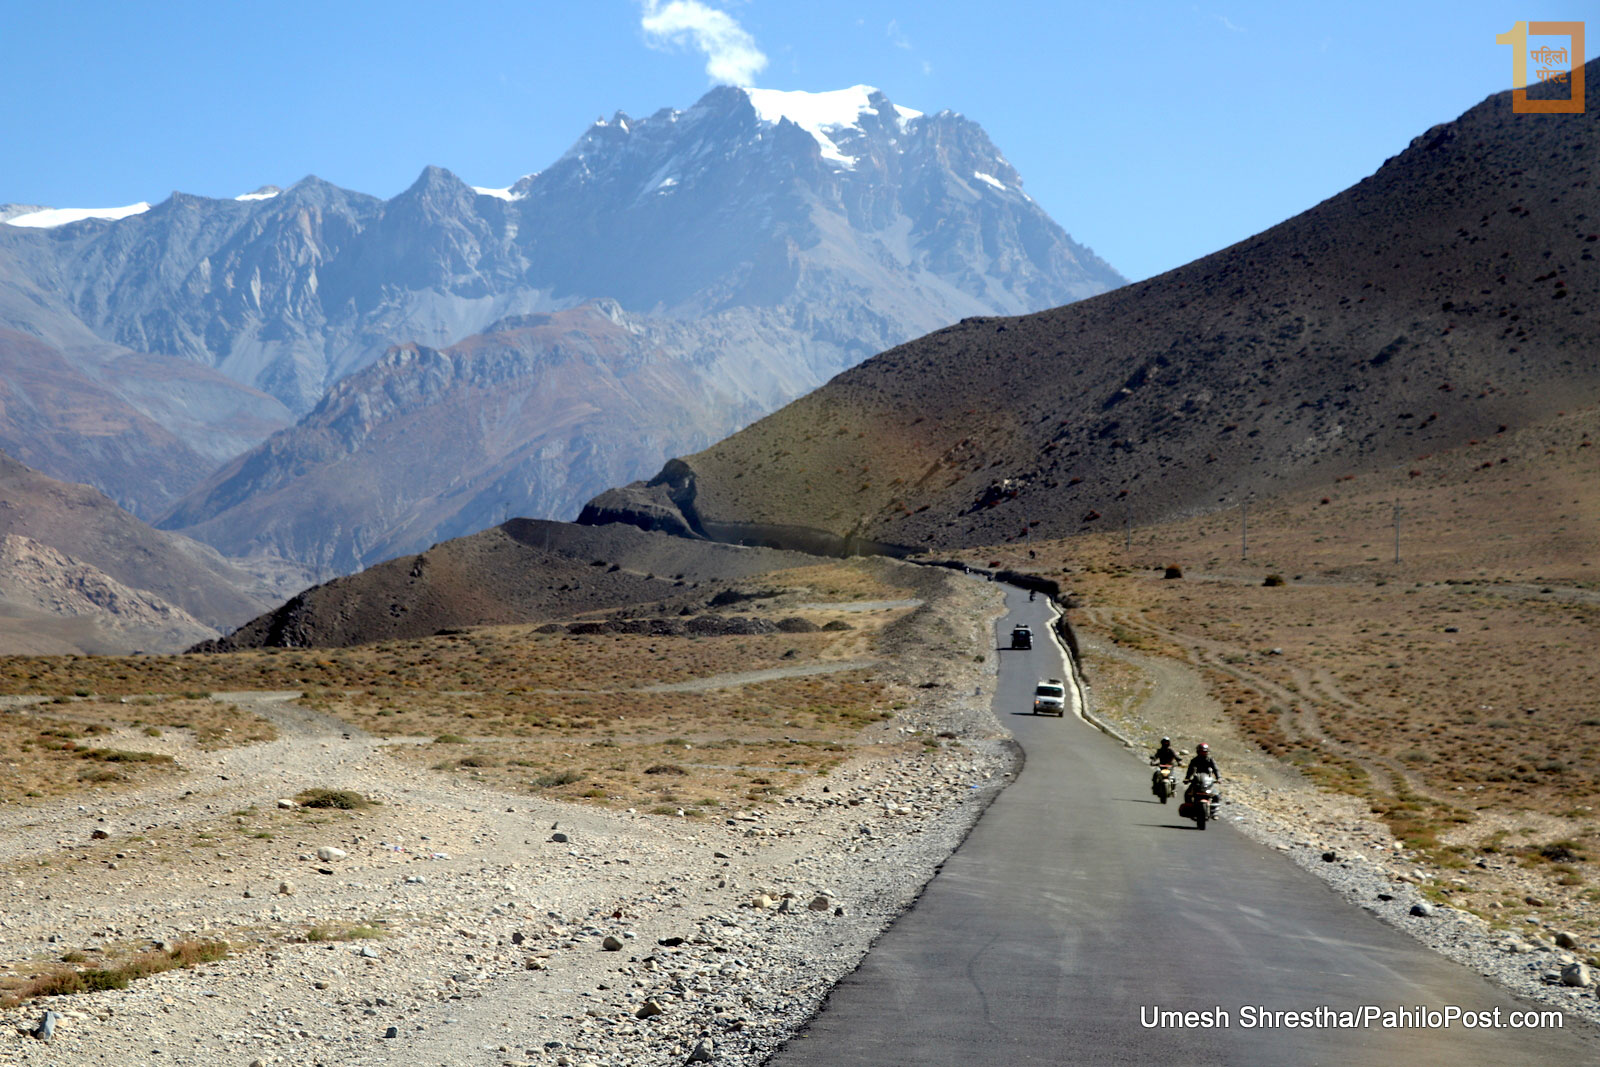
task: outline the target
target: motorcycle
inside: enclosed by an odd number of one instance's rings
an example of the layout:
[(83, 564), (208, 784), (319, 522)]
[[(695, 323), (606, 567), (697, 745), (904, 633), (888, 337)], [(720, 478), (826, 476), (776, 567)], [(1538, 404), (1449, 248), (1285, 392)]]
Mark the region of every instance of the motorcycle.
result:
[(1195, 821), (1199, 830), (1205, 830), (1208, 821), (1215, 819), (1217, 804), (1220, 800), (1213, 775), (1202, 773), (1195, 776), (1184, 800), (1178, 810), (1180, 817), (1189, 818)]
[(1158, 767), (1152, 777), (1152, 793), (1158, 797), (1163, 805), (1167, 804), (1176, 791), (1173, 775), (1173, 765), (1169, 763), (1162, 763), (1158, 765), (1152, 760), (1150, 765)]

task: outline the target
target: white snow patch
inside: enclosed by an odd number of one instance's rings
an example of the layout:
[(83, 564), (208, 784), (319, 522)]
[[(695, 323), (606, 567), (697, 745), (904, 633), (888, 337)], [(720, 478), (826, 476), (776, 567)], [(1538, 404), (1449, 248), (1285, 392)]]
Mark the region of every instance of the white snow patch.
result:
[(973, 175), (976, 178), (1002, 191), (1009, 191), (1009, 187), (994, 177), (986, 173), (975, 171)]
[(678, 184), (678, 179), (675, 177), (667, 177), (656, 186), (656, 191), (662, 191), (670, 189)]
[[(847, 89), (819, 92), (743, 89), (762, 122), (775, 124), (786, 118), (812, 135), (821, 148), (823, 158), (846, 168), (853, 167), (856, 160), (840, 151), (828, 133), (857, 127), (863, 114), (876, 114), (877, 110), (869, 103), (869, 96), (878, 90), (870, 86), (858, 85)], [(895, 105), (898, 125), (922, 115), (919, 111)]]
[(151, 205), (145, 201), (131, 205), (109, 208), (52, 208), (17, 216), (4, 221), (6, 225), (29, 228), (52, 228), (88, 219), (98, 219), (117, 220), (149, 211)]
[(237, 201), (246, 202), (268, 200), (281, 195), (282, 190), (275, 186), (265, 186), (253, 192), (239, 195), (233, 198)]
[(508, 201), (521, 200), (521, 196), (512, 192), (511, 187), (499, 188), (474, 187), (474, 192), (480, 195), (489, 196)]

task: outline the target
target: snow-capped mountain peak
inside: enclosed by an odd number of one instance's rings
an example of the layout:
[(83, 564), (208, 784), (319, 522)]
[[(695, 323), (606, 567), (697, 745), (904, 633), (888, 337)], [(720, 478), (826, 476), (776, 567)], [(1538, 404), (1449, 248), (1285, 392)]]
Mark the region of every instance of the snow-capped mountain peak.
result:
[(245, 202), (267, 200), (279, 196), (283, 191), (276, 185), (265, 185), (252, 192), (238, 195), (232, 198), (237, 201)]
[[(757, 115), (763, 122), (774, 124), (786, 119), (808, 132), (818, 142), (824, 159), (846, 168), (853, 167), (856, 159), (841, 152), (831, 135), (845, 129), (859, 129), (862, 115), (879, 113), (870, 98), (879, 91), (872, 86), (857, 85), (846, 89), (820, 92), (790, 91), (746, 88), (741, 90), (748, 98)], [(910, 108), (893, 105), (897, 124), (903, 127), (906, 122), (921, 117), (923, 113)]]
[(472, 186), (473, 191), (480, 195), (493, 197), (509, 202), (521, 199), (521, 194), (513, 192), (514, 186), (500, 188), (480, 187)]
[(31, 228), (53, 228), (89, 219), (117, 220), (148, 211), (151, 206), (147, 201), (131, 205), (107, 208), (47, 208), (5, 219), (4, 224), (16, 227)]

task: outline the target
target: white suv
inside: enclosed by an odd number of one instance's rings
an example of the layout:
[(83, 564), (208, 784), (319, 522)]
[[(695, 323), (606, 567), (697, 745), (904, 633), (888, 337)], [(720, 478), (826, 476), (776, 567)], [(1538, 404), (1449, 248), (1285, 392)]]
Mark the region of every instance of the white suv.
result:
[(1065, 692), (1063, 682), (1059, 679), (1044, 679), (1037, 685), (1034, 696), (1033, 714), (1051, 714), (1064, 717), (1065, 705)]

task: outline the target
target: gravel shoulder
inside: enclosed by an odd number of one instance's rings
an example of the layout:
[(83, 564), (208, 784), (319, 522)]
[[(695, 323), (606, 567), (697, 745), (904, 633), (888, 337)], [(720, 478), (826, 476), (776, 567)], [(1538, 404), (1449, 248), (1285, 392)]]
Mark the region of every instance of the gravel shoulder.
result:
[[(126, 989), (50, 999), (0, 1013), (0, 1061), (27, 1064), (482, 1064), (680, 1065), (704, 1042), (719, 1063), (758, 1064), (812, 1014), (835, 981), (854, 968), (877, 935), (906, 908), (1016, 769), (1015, 749), (990, 711), (996, 657), (976, 659), (1002, 606), (1001, 587), (913, 570), (922, 604), (884, 633), (882, 671), (916, 687), (917, 701), (863, 733), (858, 752), (842, 767), (774, 803), (709, 821), (572, 805), (498, 792), (437, 774), (402, 771), (376, 738), (290, 703), (291, 693), (218, 694), (275, 722), (278, 741), (216, 752), (178, 751), (183, 773), (133, 793), (0, 811), (0, 930), (10, 959), (58, 960), (65, 951), (138, 947), (190, 938), (224, 937), (236, 948), (228, 960), (140, 980)], [(354, 789), (380, 802), (363, 813), (279, 808), (279, 800), (316, 786)], [(63, 1016), (49, 1043), (25, 1036), (47, 1007)], [(351, 929), (382, 935), (345, 940), (308, 940), (313, 929), (338, 938)]]

